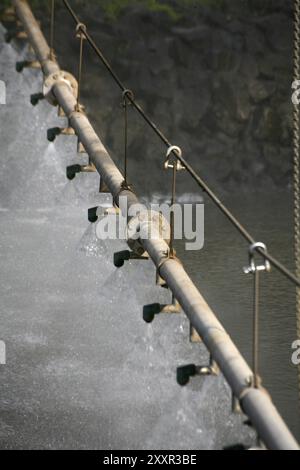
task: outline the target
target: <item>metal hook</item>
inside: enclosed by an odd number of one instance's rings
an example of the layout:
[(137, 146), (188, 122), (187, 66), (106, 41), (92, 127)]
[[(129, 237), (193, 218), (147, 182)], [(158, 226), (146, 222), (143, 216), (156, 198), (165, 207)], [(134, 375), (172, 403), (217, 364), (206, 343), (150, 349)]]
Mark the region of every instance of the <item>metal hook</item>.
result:
[(78, 23), (76, 27), (75, 33), (76, 31), (76, 37), (80, 38), (83, 34), (84, 36), (87, 31), (87, 28), (85, 24), (83, 23)]
[(80, 39), (79, 57), (78, 74), (78, 85), (77, 102), (75, 108), (76, 112), (81, 112), (82, 109), (80, 104), (81, 96), (82, 71), (83, 63), (83, 41), (86, 39), (85, 34), (87, 29), (85, 24), (83, 23), (78, 23), (76, 27), (76, 38)]
[(122, 94), (123, 101), (123, 105), (126, 101), (126, 97), (127, 98), (131, 101), (134, 101), (134, 93), (129, 89), (125, 89)]

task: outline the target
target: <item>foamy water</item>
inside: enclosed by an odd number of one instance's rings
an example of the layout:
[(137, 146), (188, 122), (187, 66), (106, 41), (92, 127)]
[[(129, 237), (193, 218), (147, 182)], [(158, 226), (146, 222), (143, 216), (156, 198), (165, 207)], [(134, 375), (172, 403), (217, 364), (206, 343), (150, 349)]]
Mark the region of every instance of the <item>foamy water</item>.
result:
[(29, 96), (41, 90), (41, 73), (26, 69), (22, 75), (15, 73), (15, 62), (27, 56), (27, 47), (3, 44), (3, 28), (0, 28), (0, 78), (7, 83), (7, 106), (0, 106), (0, 134), (1, 148), (0, 171), (1, 222), (0, 249), (1, 276), (0, 337), (6, 342), (8, 354), (7, 365), (1, 368), (0, 399), (0, 448), (79, 448), (214, 449), (239, 442), (251, 445), (255, 434), (242, 424), (243, 416), (232, 415), (230, 391), (222, 376), (191, 379), (189, 386), (182, 388), (176, 382), (176, 367), (188, 363), (205, 364), (209, 360), (205, 346), (189, 344), (189, 323), (184, 315), (159, 315), (150, 326), (142, 321), (143, 305), (156, 302), (168, 302), (171, 294), (155, 285), (155, 270), (150, 261), (131, 261), (118, 271), (113, 264), (113, 252), (127, 248), (119, 241), (98, 241), (94, 226), (87, 222), (87, 208), (109, 200), (109, 196), (98, 194), (99, 178), (96, 174), (81, 174), (71, 182), (66, 179), (65, 170), (67, 165), (84, 161), (88, 157), (76, 154), (76, 137), (60, 136), (53, 145), (46, 140), (47, 128), (65, 124), (65, 120), (57, 117), (56, 109), (43, 101), (36, 107), (31, 106)]

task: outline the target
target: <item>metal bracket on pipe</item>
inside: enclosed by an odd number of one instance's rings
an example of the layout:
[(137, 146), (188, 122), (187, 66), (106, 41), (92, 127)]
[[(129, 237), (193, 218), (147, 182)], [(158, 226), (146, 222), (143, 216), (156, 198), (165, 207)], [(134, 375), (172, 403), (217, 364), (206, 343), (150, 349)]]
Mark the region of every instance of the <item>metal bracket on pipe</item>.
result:
[(73, 164), (75, 165), (68, 166), (66, 169), (66, 175), (69, 180), (73, 180), (76, 176), (76, 174), (81, 173), (92, 173), (96, 172), (96, 169), (94, 165), (92, 164), (85, 165)]
[(100, 177), (100, 182), (99, 193), (110, 193), (110, 192), (106, 184), (101, 176)]
[(78, 85), (77, 81), (73, 75), (68, 72), (64, 71), (58, 71), (60, 72), (55, 72), (50, 75), (45, 79), (43, 87), (43, 93), (45, 97), (50, 104), (54, 106), (59, 105), (53, 92), (53, 87), (58, 84), (62, 83), (66, 84), (69, 88), (74, 97), (77, 99), (78, 93)]
[(189, 331), (190, 337), (190, 342), (193, 343), (201, 343), (202, 341), (201, 337), (200, 336), (192, 324), (190, 322), (190, 333)]
[(147, 305), (143, 307), (143, 318), (146, 323), (150, 323), (154, 320), (155, 316), (155, 315), (162, 314), (177, 314), (181, 313), (182, 310), (180, 305), (173, 295), (172, 303), (170, 304), (164, 304), (156, 303)]
[(31, 61), (26, 60), (24, 61), (20, 61), (16, 63), (16, 71), (20, 73), (26, 68), (41, 69), (41, 65), (39, 61), (35, 60)]
[(59, 128), (61, 127), (55, 127), (47, 130), (47, 138), (49, 142), (54, 142), (57, 136), (62, 135), (75, 135), (75, 132), (73, 128), (71, 127)]
[[(167, 283), (162, 277), (160, 274), (160, 271), (159, 266), (156, 271), (156, 285), (160, 287), (168, 289), (168, 287)], [(169, 259), (169, 252), (170, 251), (166, 252), (166, 259)]]
[(66, 115), (62, 107), (60, 106), (58, 106), (58, 117), (66, 117)]
[(98, 221), (98, 220), (111, 215), (118, 216), (120, 212), (120, 209), (116, 206), (112, 206), (104, 204), (102, 204), (102, 205), (88, 209), (88, 218), (89, 222), (94, 223)]
[(17, 19), (15, 9), (14, 7), (9, 7), (5, 9), (1, 15), (0, 20), (4, 23), (9, 23), (17, 21)]
[[(70, 126), (64, 128), (56, 127), (48, 129), (47, 134), (47, 138), (50, 142), (54, 142), (57, 136), (62, 135), (76, 135), (75, 130)], [(78, 138), (77, 145), (77, 153), (87, 153), (85, 148)], [(35, 102), (31, 104), (36, 104), (36, 99), (43, 99), (39, 97), (43, 94), (39, 94), (35, 95), (32, 95), (32, 98)], [(64, 116), (63, 111), (60, 107), (58, 112), (61, 118)]]
[(242, 413), (241, 404), (240, 406), (240, 401), (232, 392), (232, 400), (231, 405), (232, 413), (236, 414), (240, 414)]
[(194, 364), (190, 364), (183, 366), (177, 368), (177, 381), (179, 385), (184, 386), (188, 384), (191, 377), (196, 376), (206, 376), (210, 375), (215, 376), (219, 375), (219, 368), (217, 364), (210, 355), (210, 360), (208, 365), (202, 366), (198, 366)]
[(120, 268), (123, 266), (125, 261), (134, 260), (149, 260), (149, 255), (144, 251), (143, 255), (139, 255), (139, 254), (132, 251), (126, 250), (114, 253), (114, 260), (113, 260), (115, 267)]
[(28, 38), (27, 34), (24, 30), (19, 27), (15, 27), (17, 28), (13, 28), (6, 32), (4, 37), (6, 42), (6, 43), (10, 43), (13, 39), (26, 39)]
[(80, 141), (78, 137), (77, 146), (77, 153), (82, 154), (84, 153), (85, 154), (87, 153), (85, 148), (81, 141)]
[[(26, 31), (24, 29), (22, 23), (18, 18), (15, 11), (15, 10), (14, 6), (13, 8), (9, 8), (5, 10), (0, 19), (2, 22), (7, 23), (15, 23), (14, 27), (9, 27), (9, 30), (5, 33), (4, 37), (6, 42), (9, 43), (14, 39), (28, 39), (28, 35)], [(37, 25), (40, 26), (40, 21), (37, 21)]]

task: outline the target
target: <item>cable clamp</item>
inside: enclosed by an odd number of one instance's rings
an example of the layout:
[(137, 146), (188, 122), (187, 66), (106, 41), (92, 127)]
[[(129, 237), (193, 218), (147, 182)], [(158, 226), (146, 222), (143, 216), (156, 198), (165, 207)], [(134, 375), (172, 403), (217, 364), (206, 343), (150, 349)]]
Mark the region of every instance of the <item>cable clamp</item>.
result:
[(121, 191), (129, 191), (133, 192), (133, 185), (124, 180), (123, 181), (121, 184)]
[(170, 249), (167, 249), (163, 254), (164, 256), (160, 261), (158, 265), (157, 266), (157, 272), (161, 277), (161, 272), (160, 274), (161, 269), (166, 262), (170, 260), (173, 260), (177, 262), (181, 265), (182, 265), (181, 259), (177, 258), (175, 250), (174, 249), (173, 255), (170, 251)]
[(75, 106), (74, 110), (72, 111), (67, 115), (68, 121), (71, 121), (72, 118), (76, 118), (81, 117), (84, 113), (84, 109), (77, 110), (79, 109)]

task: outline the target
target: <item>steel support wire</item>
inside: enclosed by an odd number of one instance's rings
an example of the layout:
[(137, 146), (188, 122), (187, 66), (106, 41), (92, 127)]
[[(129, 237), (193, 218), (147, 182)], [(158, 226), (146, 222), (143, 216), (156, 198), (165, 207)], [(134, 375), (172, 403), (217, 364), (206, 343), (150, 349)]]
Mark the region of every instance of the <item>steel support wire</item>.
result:
[[(236, 218), (231, 212), (220, 200), (208, 185), (185, 159), (173, 152), (173, 155), (178, 158), (187, 171), (199, 186), (209, 197), (219, 209), (245, 239), (251, 245), (257, 244), (255, 240), (241, 223)], [(87, 30), (84, 30), (80, 28), (81, 23), (76, 13), (75, 13), (68, 0), (62, 0), (65, 6), (71, 15), (74, 21), (79, 27), (86, 38), (87, 41), (106, 68), (116, 83), (123, 92), (126, 91), (126, 88), (108, 61)], [(132, 105), (148, 124), (164, 144), (169, 148), (173, 145), (164, 134), (150, 118), (143, 109), (136, 101), (133, 96), (127, 96)], [(271, 263), (275, 268), (296, 285), (300, 287), (300, 279), (296, 276), (274, 257), (269, 253), (257, 248), (257, 251)]]

